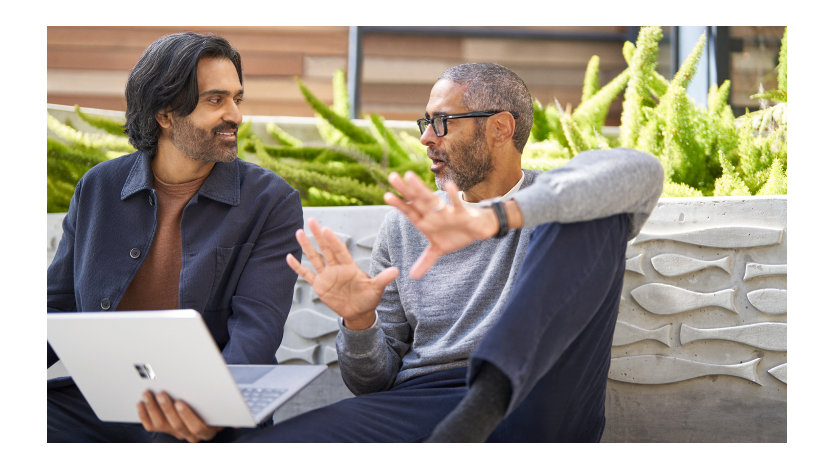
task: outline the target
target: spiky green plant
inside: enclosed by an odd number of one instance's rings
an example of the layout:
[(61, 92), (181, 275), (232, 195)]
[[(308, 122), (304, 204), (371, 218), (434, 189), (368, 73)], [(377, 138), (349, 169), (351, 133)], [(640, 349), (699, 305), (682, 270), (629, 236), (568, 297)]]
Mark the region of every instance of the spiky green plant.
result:
[[(244, 121), (238, 130), (238, 149), (240, 158), (257, 163), (278, 173), (300, 192), (303, 204), (310, 206), (383, 204), (382, 194), (391, 189), (386, 178), (391, 171), (413, 171), (429, 184), (434, 184), (425, 149), (416, 138), (405, 133), (395, 133), (390, 130), (381, 116), (373, 114), (365, 117), (370, 126), (363, 127), (348, 118), (347, 90), (343, 72), (337, 71), (333, 78), (333, 104), (328, 106), (316, 96), (299, 80), (298, 85), (302, 95), (317, 115), (317, 127), (325, 145), (307, 145), (275, 123), (266, 123), (264, 137), (252, 132), (252, 122)], [(47, 188), (49, 213), (66, 211), (77, 180), (92, 166), (107, 159), (135, 151), (124, 134), (122, 121), (87, 113), (76, 106), (75, 111), (78, 118), (103, 132), (81, 132), (69, 124), (61, 123), (47, 112), (47, 126), (51, 135), (47, 140)]]
[[(595, 76), (599, 70), (598, 58), (592, 57), (587, 66), (581, 102), (573, 112), (562, 108), (557, 102), (546, 106), (534, 101), (534, 121), (530, 143), (536, 145), (536, 160), (544, 160), (542, 149), (547, 148), (555, 162), (562, 162), (579, 151), (591, 148), (606, 148), (615, 145), (639, 149), (657, 156), (664, 166), (666, 179), (663, 196), (701, 196), (741, 194), (785, 194), (787, 165), (787, 29), (783, 37), (777, 69), (779, 88), (755, 95), (756, 99), (776, 101), (775, 105), (735, 118), (728, 101), (730, 81), (710, 88), (706, 107), (695, 103), (686, 93), (707, 40), (703, 35), (670, 81), (657, 72), (657, 56), (663, 31), (658, 27), (645, 27), (640, 30), (636, 43), (626, 42), (622, 48), (627, 68), (601, 89)], [(599, 131), (613, 101), (624, 87), (619, 141), (602, 137)]]

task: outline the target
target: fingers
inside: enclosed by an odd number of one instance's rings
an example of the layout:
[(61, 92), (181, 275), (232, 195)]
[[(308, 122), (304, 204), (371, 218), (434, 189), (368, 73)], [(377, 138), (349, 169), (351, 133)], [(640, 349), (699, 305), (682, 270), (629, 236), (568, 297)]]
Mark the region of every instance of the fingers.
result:
[(435, 250), (432, 245), (429, 245), (415, 262), (412, 267), (409, 274), (414, 279), (419, 279), (432, 267), (442, 254)]
[(380, 290), (395, 280), (399, 274), (398, 268), (392, 266), (385, 269), (378, 274), (373, 279), (373, 281)]
[[(167, 428), (167, 422), (162, 411), (159, 406), (153, 393), (147, 390), (143, 395), (144, 403), (140, 403), (144, 410), (146, 420), (143, 420), (143, 424), (146, 430), (150, 432), (156, 432)], [(140, 419), (142, 415), (140, 412)]]
[(291, 269), (296, 272), (299, 276), (307, 282), (312, 285), (315, 279), (315, 275), (312, 270), (305, 267), (291, 254), (287, 254), (286, 260)]
[[(137, 405), (137, 410), (144, 429), (149, 432), (162, 432), (172, 435), (178, 439), (194, 442), (211, 439), (217, 431), (208, 427), (182, 402), (175, 403), (164, 391), (155, 396), (152, 392), (148, 391), (143, 394), (144, 402)], [(180, 410), (189, 412), (184, 414), (188, 422), (180, 416)], [(196, 434), (192, 429), (197, 430)]]
[(347, 247), (331, 229), (321, 226), (314, 218), (310, 218), (307, 223), (316, 243), (321, 251), (317, 251), (312, 242), (303, 230), (299, 229), (295, 234), (304, 254), (310, 262), (315, 271), (306, 268), (291, 254), (287, 255), (286, 260), (289, 266), (301, 277), (311, 285), (317, 274), (324, 270), (328, 264), (350, 264), (354, 261)]
[[(308, 259), (316, 271), (321, 271), (324, 266), (324, 262), (303, 229), (296, 230), (296, 238), (300, 245), (304, 254)], [(311, 218), (309, 221), (309, 225), (317, 224), (316, 220)]]
[(208, 426), (186, 403), (181, 400), (177, 400), (174, 404), (178, 416), (191, 435), (195, 437), (197, 441), (204, 440), (211, 440), (221, 428)]
[[(388, 179), (390, 184), (405, 197), (408, 203), (405, 202), (393, 195), (386, 196), (385, 201), (401, 210), (407, 215), (415, 215), (414, 211), (421, 215), (434, 211), (443, 206), (443, 204), (434, 192), (428, 188), (425, 184), (414, 172), (409, 171), (402, 177), (396, 173), (391, 173)], [(407, 205), (411, 207), (402, 206)]]

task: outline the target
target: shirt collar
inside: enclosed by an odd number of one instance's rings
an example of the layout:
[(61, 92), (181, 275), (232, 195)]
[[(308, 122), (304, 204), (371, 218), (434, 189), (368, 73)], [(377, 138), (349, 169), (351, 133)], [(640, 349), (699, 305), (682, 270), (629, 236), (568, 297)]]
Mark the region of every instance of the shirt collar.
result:
[[(214, 167), (197, 193), (202, 196), (233, 206), (240, 205), (240, 171), (237, 158), (231, 162), (221, 162), (215, 163)], [(144, 152), (139, 151), (135, 161), (127, 177), (121, 192), (121, 199), (124, 200), (140, 191), (153, 189), (153, 173), (151, 167), (151, 158)]]
[(463, 199), (463, 191), (459, 191), (459, 196), (465, 207), (479, 207), (491, 204), (491, 203), (500, 201), (504, 201), (511, 198), (514, 194), (518, 192), (522, 185), (525, 178), (523, 173), (522, 176), (519, 180), (508, 192), (501, 196), (484, 200), (477, 202), (468, 202)]

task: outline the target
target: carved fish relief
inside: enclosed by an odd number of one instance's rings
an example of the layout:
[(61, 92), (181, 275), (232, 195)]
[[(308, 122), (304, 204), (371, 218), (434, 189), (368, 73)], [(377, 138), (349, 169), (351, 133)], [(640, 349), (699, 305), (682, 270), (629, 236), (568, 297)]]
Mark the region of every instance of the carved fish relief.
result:
[(677, 276), (694, 272), (713, 267), (721, 269), (729, 274), (730, 272), (730, 260), (729, 256), (714, 260), (703, 260), (676, 254), (660, 254), (651, 258), (651, 264), (657, 272), (664, 276)]
[(621, 321), (617, 321), (613, 337), (613, 346), (618, 346), (630, 344), (644, 340), (652, 340), (657, 341), (669, 347), (672, 341), (672, 332), (670, 324), (652, 330), (644, 329), (632, 324)]
[(787, 264), (770, 264), (748, 263), (746, 266), (743, 280), (748, 280), (758, 276), (781, 275), (787, 275)]
[(647, 283), (632, 290), (631, 294), (637, 303), (650, 312), (655, 314), (666, 315), (674, 314), (705, 307), (717, 306), (735, 313), (735, 309), (733, 305), (734, 289), (729, 289), (708, 293), (697, 292), (662, 283)]
[(278, 363), (281, 363), (296, 359), (305, 361), (310, 364), (314, 364), (315, 362), (314, 355), (319, 345), (315, 344), (309, 347), (301, 349), (291, 348), (284, 345), (280, 346), (276, 354), (276, 359)]
[(680, 338), (681, 344), (686, 344), (698, 340), (721, 340), (737, 342), (758, 348), (774, 351), (787, 351), (787, 323), (766, 322), (739, 326), (699, 329), (685, 324), (681, 325)]
[(323, 364), (330, 364), (338, 361), (338, 357), (336, 348), (332, 345), (328, 345), (324, 347), (323, 356)]
[(338, 326), (337, 319), (312, 309), (304, 308), (293, 311), (289, 316), (286, 322), (286, 327), (302, 337), (308, 339), (313, 339), (338, 331)]
[(617, 381), (641, 384), (662, 384), (673, 383), (704, 376), (723, 375), (738, 377), (759, 384), (756, 366), (761, 359), (757, 358), (744, 363), (727, 365), (704, 363), (670, 356), (654, 355), (638, 355), (612, 358), (608, 378)]
[(374, 234), (373, 235), (367, 236), (361, 239), (356, 242), (356, 245), (363, 248), (372, 249), (374, 245), (377, 236), (378, 235)]
[(787, 291), (784, 289), (766, 288), (748, 292), (747, 297), (751, 304), (756, 308), (766, 314), (778, 315), (787, 313)]
[(627, 259), (625, 269), (639, 274), (644, 275), (644, 272), (642, 266), (642, 262), (643, 254), (641, 253), (633, 257)]
[(720, 227), (670, 233), (654, 233), (643, 231), (631, 243), (640, 243), (655, 240), (667, 240), (707, 247), (724, 248), (746, 248), (772, 245), (781, 243), (783, 230), (760, 227)]
[(767, 371), (774, 377), (787, 385), (787, 363), (786, 363), (773, 367)]

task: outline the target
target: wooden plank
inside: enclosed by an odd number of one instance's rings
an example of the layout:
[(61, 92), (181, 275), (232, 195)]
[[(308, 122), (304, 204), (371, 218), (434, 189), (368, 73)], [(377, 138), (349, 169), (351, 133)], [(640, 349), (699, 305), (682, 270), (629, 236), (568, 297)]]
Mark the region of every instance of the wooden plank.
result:
[(347, 54), (348, 27), (180, 27), (173, 26), (159, 27), (111, 27), (47, 27), (47, 45), (57, 45), (87, 47), (100, 47), (106, 44), (118, 48), (139, 48), (143, 50), (154, 41), (163, 36), (177, 32), (190, 31), (206, 34), (217, 34), (226, 38), (243, 55), (247, 52), (259, 51), (286, 52), (296, 52), (301, 49), (310, 54)]
[(304, 73), (304, 55), (301, 53), (274, 53), (254, 52), (245, 54), (241, 53), (241, 61), (244, 74), (244, 81), (246, 82), (247, 77), (264, 76), (296, 76)]
[(363, 83), (387, 83), (434, 84), (440, 74), (450, 67), (458, 64), (461, 62), (432, 59), (423, 59), (367, 58), (363, 63), (362, 79)]
[(84, 48), (70, 47), (63, 45), (52, 45), (47, 47), (47, 69), (99, 70), (110, 70), (127, 71), (131, 70), (141, 56), (143, 49), (133, 48), (119, 48), (121, 49), (99, 47), (95, 48)]
[(123, 96), (128, 75), (128, 71), (116, 71), (68, 70), (52, 69), (47, 71), (47, 92), (64, 95), (82, 95)]
[(363, 54), (366, 59), (378, 57), (385, 57), (431, 59), (438, 59), (454, 61), (462, 57), (462, 41), (460, 37), (416, 35), (412, 34), (406, 35), (378, 33), (369, 33), (364, 35), (362, 40)]
[[(268, 77), (257, 77), (250, 79), (245, 79), (244, 83), (245, 95), (245, 102), (248, 106), (252, 101), (267, 100), (305, 101), (294, 78)], [(333, 98), (332, 81), (319, 79), (302, 79), (306, 87), (318, 98), (324, 102), (330, 104)]]
[(530, 64), (565, 66), (585, 66), (592, 55), (599, 55), (601, 64), (608, 66), (619, 63), (625, 68), (625, 61), (622, 55), (622, 44), (616, 44), (608, 42), (574, 41), (551, 41), (516, 39), (499, 40), (491, 39), (471, 38), (464, 41), (464, 53), (463, 60), (469, 62), (489, 61), (508, 65), (529, 63)]
[(363, 83), (361, 90), (361, 95), (363, 104), (378, 104), (382, 103), (391, 104), (395, 103), (410, 107), (415, 106), (422, 108), (415, 119), (423, 114), (433, 84), (415, 84), (381, 83), (373, 84)]
[(320, 79), (328, 79), (332, 80), (334, 73), (338, 70), (347, 71), (347, 58), (339, 56), (338, 57), (326, 56), (312, 56), (308, 55), (304, 57), (304, 78), (308, 77)]

